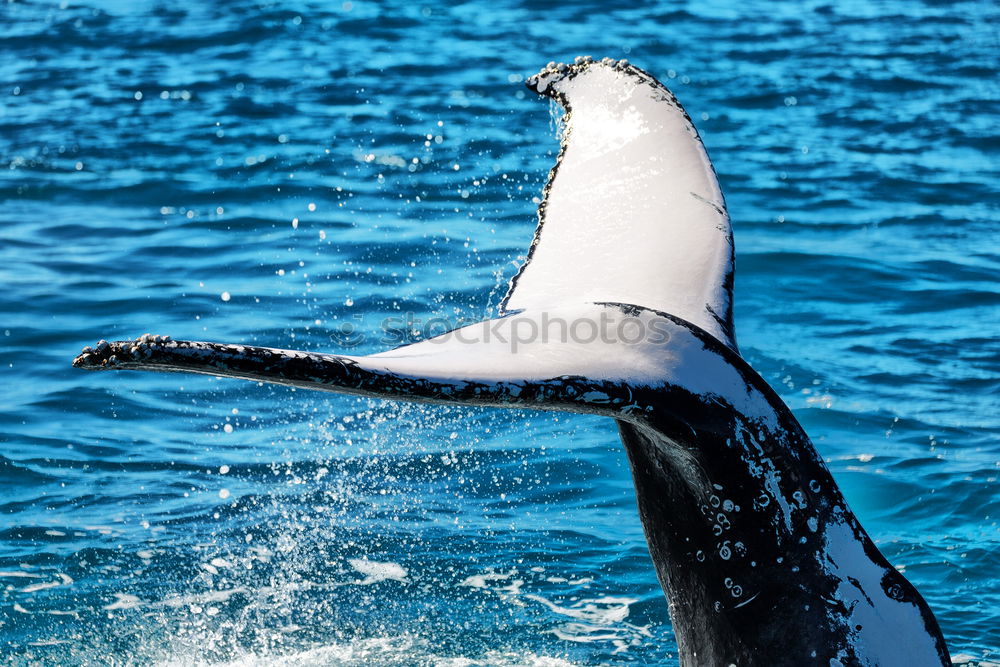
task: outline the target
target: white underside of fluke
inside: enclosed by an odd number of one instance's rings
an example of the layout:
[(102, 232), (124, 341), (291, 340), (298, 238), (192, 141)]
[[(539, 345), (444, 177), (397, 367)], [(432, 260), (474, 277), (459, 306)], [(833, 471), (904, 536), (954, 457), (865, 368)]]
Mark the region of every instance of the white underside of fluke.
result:
[(556, 98), (565, 108), (560, 159), (552, 171), (539, 212), (539, 227), (527, 261), (513, 282), (504, 304), (506, 310), (549, 308), (559, 304), (590, 302), (630, 303), (676, 315), (704, 329), (735, 350), (731, 317), (732, 233), (723, 198), (714, 170), (695, 128), (671, 93), (641, 70), (617, 63), (594, 62), (546, 70), (528, 82), (537, 92)]
[(581, 377), (593, 383), (607, 382), (630, 387), (682, 387), (694, 394), (732, 406), (742, 414), (769, 427), (777, 426), (774, 409), (760, 392), (750, 387), (737, 368), (716, 351), (709, 350), (688, 326), (655, 311), (602, 304), (583, 304), (539, 311), (525, 311), (467, 326), (434, 338), (375, 355), (351, 358), (363, 368), (440, 383), (453, 378), (488, 384), (545, 381), (561, 377)]

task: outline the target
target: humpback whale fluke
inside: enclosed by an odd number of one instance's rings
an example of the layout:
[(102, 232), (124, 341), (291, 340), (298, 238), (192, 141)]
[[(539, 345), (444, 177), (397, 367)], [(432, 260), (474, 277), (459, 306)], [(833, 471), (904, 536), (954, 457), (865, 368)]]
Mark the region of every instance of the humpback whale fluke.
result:
[(368, 357), (324, 354), (146, 336), (89, 347), (72, 363), (87, 370), (128, 369), (205, 373), (384, 398), (595, 413), (615, 418), (631, 465), (640, 514), (657, 574), (667, 596), (683, 665), (949, 665), (948, 651), (934, 616), (915, 588), (885, 559), (849, 509), (832, 476), (790, 410), (739, 354), (732, 321), (733, 242), (729, 219), (715, 173), (693, 124), (673, 95), (651, 75), (623, 61), (579, 59), (573, 64), (551, 64), (527, 81), (532, 91), (554, 98), (565, 110), (559, 157), (550, 174), (528, 259), (510, 285), (499, 318)]

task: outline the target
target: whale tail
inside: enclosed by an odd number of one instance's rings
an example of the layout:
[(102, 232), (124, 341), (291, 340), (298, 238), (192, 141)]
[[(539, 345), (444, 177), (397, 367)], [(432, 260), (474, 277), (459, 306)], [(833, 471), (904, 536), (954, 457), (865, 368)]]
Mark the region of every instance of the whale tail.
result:
[(947, 649), (932, 613), (914, 588), (882, 556), (848, 508), (830, 473), (787, 407), (738, 354), (732, 320), (733, 245), (731, 229), (715, 173), (692, 123), (672, 95), (650, 75), (624, 62), (581, 60), (572, 65), (551, 65), (527, 82), (533, 91), (556, 99), (565, 109), (559, 159), (551, 171), (531, 248), (501, 305), (501, 317), (394, 350), (366, 356), (333, 355), (226, 344), (178, 341), (152, 336), (86, 348), (73, 365), (88, 369), (131, 369), (203, 373), (384, 398), (586, 412), (616, 417), (632, 467), (640, 513), (660, 579), (669, 596), (682, 663), (711, 664), (801, 664), (807, 654), (826, 664), (949, 664)]

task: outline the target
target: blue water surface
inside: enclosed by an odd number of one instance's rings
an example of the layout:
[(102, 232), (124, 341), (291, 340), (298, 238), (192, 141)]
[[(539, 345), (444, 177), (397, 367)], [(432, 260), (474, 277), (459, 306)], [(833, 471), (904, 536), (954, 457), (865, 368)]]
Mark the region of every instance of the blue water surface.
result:
[(960, 664), (1000, 662), (1000, 296), (998, 6), (991, 1), (721, 1), (645, 3), (621, 10), (606, 2), (325, 2), (37, 0), (0, 4), (0, 657), (9, 664), (222, 664), (533, 665), (677, 664), (674, 638), (640, 527), (627, 464), (612, 422), (594, 417), (405, 405), (196, 376), (86, 373), (69, 367), (82, 345), (150, 333), (333, 352), (383, 350), (381, 322), (478, 319), (493, 314), (533, 235), (536, 202), (558, 146), (551, 109), (521, 83), (547, 62), (582, 55), (626, 57), (663, 80), (689, 110), (714, 160), (734, 222), (737, 246), (736, 323), (743, 354), (794, 409), (879, 547), (928, 599)]

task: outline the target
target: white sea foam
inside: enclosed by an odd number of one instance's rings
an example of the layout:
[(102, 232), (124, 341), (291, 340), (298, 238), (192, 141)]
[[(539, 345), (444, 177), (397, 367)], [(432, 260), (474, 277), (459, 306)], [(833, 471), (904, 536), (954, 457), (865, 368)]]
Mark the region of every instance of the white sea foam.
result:
[(104, 609), (109, 611), (121, 609), (131, 609), (139, 607), (143, 604), (142, 600), (135, 595), (123, 593), (115, 593), (116, 601), (103, 607)]
[[(554, 614), (572, 619), (568, 622), (558, 622), (549, 632), (560, 639), (577, 643), (609, 643), (615, 647), (614, 653), (626, 651), (630, 647), (639, 645), (645, 637), (651, 637), (649, 626), (641, 626), (625, 622), (630, 613), (630, 606), (639, 600), (635, 598), (610, 596), (576, 599), (569, 605), (560, 604), (540, 595), (521, 591), (527, 583), (522, 579), (515, 578), (516, 572), (504, 573), (490, 572), (467, 577), (459, 585), (487, 591), (514, 599), (519, 603), (532, 602), (542, 605)], [(540, 579), (550, 583), (565, 583), (576, 586), (585, 586), (592, 582), (591, 578), (577, 578), (571, 581), (564, 577), (551, 576)]]
[(366, 577), (357, 583), (364, 585), (372, 584), (382, 581), (389, 580), (405, 582), (408, 574), (406, 569), (396, 563), (390, 562), (383, 562), (371, 561), (364, 558), (360, 559), (351, 559), (348, 561), (352, 568)]

